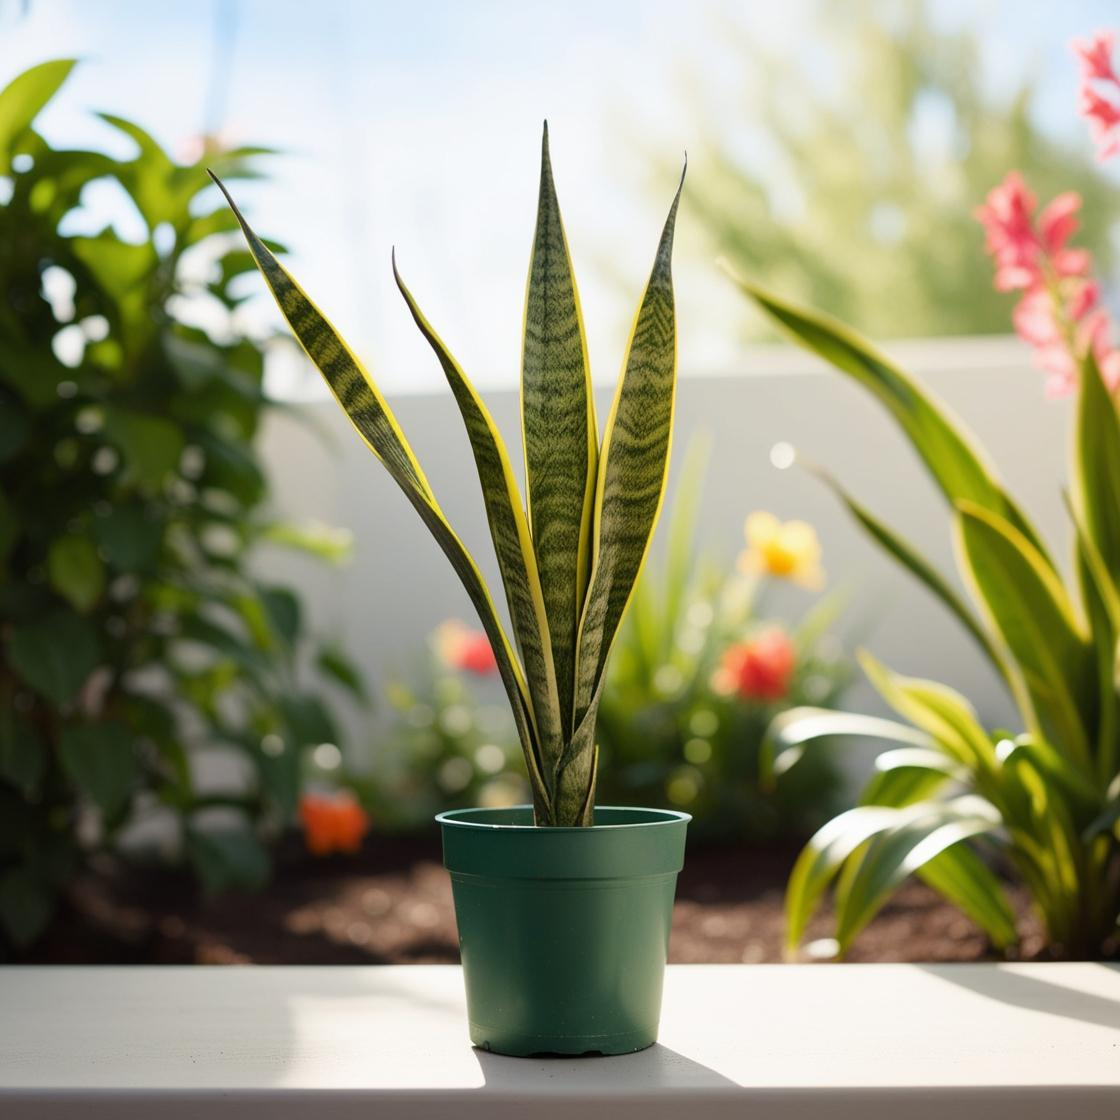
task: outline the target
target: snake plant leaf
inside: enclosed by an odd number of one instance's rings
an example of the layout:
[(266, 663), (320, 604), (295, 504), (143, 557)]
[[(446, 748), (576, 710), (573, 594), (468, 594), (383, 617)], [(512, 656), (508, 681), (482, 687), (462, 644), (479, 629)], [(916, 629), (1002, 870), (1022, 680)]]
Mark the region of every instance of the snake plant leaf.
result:
[(1080, 519), (1084, 525), (1087, 537), (1093, 542), (1103, 561), (1105, 571), (1111, 574), (1114, 591), (1120, 578), (1120, 419), (1111, 395), (1102, 378), (1098, 365), (1091, 349), (1082, 363), (1077, 413), (1074, 464), (1075, 492)]
[(847, 951), (856, 935), (870, 922), (901, 883), (939, 854), (971, 837), (996, 831), (1002, 823), (998, 811), (983, 798), (967, 795), (945, 802), (926, 802), (910, 808), (911, 816), (874, 835), (863, 852), (846, 863), (838, 881), (835, 893), (837, 919), (836, 938), (841, 956)]
[(1089, 765), (1089, 746), (1083, 716), (1093, 709), (1095, 685), (1091, 664), (1092, 655), (1063, 585), (1035, 547), (1009, 521), (971, 502), (957, 502), (956, 532), (960, 553), (980, 604), (1021, 669), (1028, 695), (1047, 739), (1076, 758), (1084, 767)]
[(1005, 518), (1030, 540), (1052, 568), (1039, 535), (1003, 488), (958, 419), (871, 343), (830, 316), (801, 307), (738, 275), (727, 262), (720, 263), (726, 273), (788, 336), (869, 390), (895, 419), (949, 502), (966, 499)]
[(874, 739), (903, 744), (922, 749), (936, 750), (935, 741), (925, 733), (911, 726), (883, 718), (800, 705), (780, 713), (769, 724), (761, 744), (759, 764), (760, 782), (768, 786), (773, 779), (791, 768), (802, 756), (807, 745), (815, 741), (846, 737), (862, 740)]
[(491, 534), (509, 606), (514, 635), (522, 657), (537, 724), (541, 761), (555, 762), (560, 752), (563, 738), (548, 622), (533, 543), (506, 446), (485, 404), (420, 309), (400, 274), (393, 255), (394, 278), (415, 322), (437, 356), (458, 405), (467, 431), (481, 484)]
[(572, 730), (579, 617), (590, 577), (592, 520), (598, 461), (598, 435), (582, 312), (552, 174), (547, 123), (543, 133), (538, 212), (525, 298), (521, 401), (529, 519), (546, 610), (564, 733)]
[(857, 655), (861, 667), (874, 687), (892, 708), (928, 735), (958, 762), (981, 771), (991, 770), (996, 762), (995, 750), (970, 704), (957, 692), (936, 682), (900, 676), (890, 671), (865, 650), (860, 650)]
[(675, 222), (684, 179), (683, 173), (660, 239), (649, 282), (635, 319), (625, 359), (604, 434), (595, 499), (593, 561), (588, 593), (580, 625), (577, 671), (576, 708), (577, 727), (594, 705), (602, 684), (604, 667), (620, 622), (641, 569), (663, 499), (675, 403), (676, 363), (676, 329), (671, 263)]
[(996, 950), (1005, 951), (1017, 943), (1016, 916), (998, 877), (967, 843), (956, 843), (944, 850), (918, 869), (917, 876), (969, 916), (987, 934)]
[(539, 745), (532, 707), (522, 669), (505, 634), (487, 587), (474, 561), (440, 510), (428, 483), (391, 410), (365, 370), (331, 325), (248, 225), (222, 183), (211, 173), (236, 215), (259, 268), (297, 339), (321, 373), (355, 428), (401, 488), (447, 556), (472, 601), (493, 648), (525, 753), (536, 809), (550, 820), (552, 814), (550, 798), (539, 767)]
[(859, 804), (904, 807), (927, 799), (950, 782), (966, 776), (967, 771), (951, 757), (940, 750), (914, 747), (906, 747), (883, 752), (874, 761), (875, 772), (866, 784), (860, 796)]
[(923, 557), (913, 545), (877, 518), (851, 495), (829, 472), (814, 464), (807, 464), (807, 469), (827, 485), (874, 541), (923, 584), (946, 606), (971, 635), (1002, 678), (1010, 683), (1010, 671), (1005, 659), (975, 614), (941, 574)]
[(76, 64), (75, 59), (61, 59), (44, 62), (21, 73), (0, 91), (0, 175), (10, 175), (12, 157), (18, 153), (18, 144), (38, 115), (66, 80)]

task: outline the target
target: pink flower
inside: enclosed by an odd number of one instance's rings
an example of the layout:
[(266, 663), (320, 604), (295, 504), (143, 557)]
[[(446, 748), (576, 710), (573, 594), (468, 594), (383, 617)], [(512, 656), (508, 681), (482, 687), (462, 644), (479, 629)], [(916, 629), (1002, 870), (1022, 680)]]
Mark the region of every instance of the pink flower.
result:
[(1064, 396), (1076, 387), (1078, 363), (1091, 348), (1111, 388), (1120, 382), (1120, 353), (1111, 344), (1111, 323), (1099, 303), (1099, 290), (1091, 275), (1092, 257), (1086, 249), (1067, 246), (1077, 229), (1081, 197), (1074, 192), (1065, 192), (1054, 199), (1035, 217), (1036, 200), (1018, 172), (1011, 171), (975, 213), (986, 230), (986, 246), (996, 265), (994, 285), (999, 290), (1016, 290), (1024, 292), (1012, 315), (1017, 334), (1034, 349), (1037, 363), (1047, 374), (1046, 391), (1049, 396)]
[(1112, 31), (1098, 30), (1087, 40), (1073, 40), (1072, 49), (1081, 61), (1083, 80), (1099, 80), (1117, 82), (1118, 78), (1111, 65), (1111, 58), (1115, 37)]
[[(1110, 31), (1097, 31), (1088, 41), (1074, 41), (1073, 48), (1081, 64), (1079, 113), (1089, 121), (1091, 135), (1097, 147), (1098, 160), (1105, 161), (1120, 152), (1120, 105), (1117, 101), (1120, 96), (1120, 79), (1110, 61), (1114, 43), (1114, 34)], [(1109, 91), (1111, 100), (1101, 92), (1099, 85), (1104, 85)]]

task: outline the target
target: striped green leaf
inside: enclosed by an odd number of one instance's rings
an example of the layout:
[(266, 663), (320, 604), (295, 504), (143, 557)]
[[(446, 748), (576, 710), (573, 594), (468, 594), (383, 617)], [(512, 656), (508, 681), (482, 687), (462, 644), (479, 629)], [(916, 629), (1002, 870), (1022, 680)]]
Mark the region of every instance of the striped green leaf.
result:
[(1009, 520), (1046, 557), (1041, 538), (1004, 489), (959, 420), (867, 340), (829, 316), (800, 307), (773, 294), (753, 282), (740, 277), (724, 262), (723, 267), (734, 282), (791, 338), (867, 388), (892, 415), (950, 503), (964, 498)]
[(595, 502), (593, 568), (580, 626), (576, 699), (577, 741), (581, 723), (593, 714), (609, 651), (643, 563), (662, 502), (670, 448), (676, 381), (676, 331), (671, 266), (674, 227), (683, 181), (683, 174), (662, 233), (648, 285), (638, 311), (604, 435)]
[(500, 568), (516, 642), (521, 654), (537, 726), (541, 764), (547, 784), (562, 748), (563, 736), (547, 617), (533, 544), (508, 452), (491, 414), (452, 355), (431, 326), (400, 276), (393, 254), (393, 275), (417, 326), (437, 356), (461, 412), (475, 458), (494, 547)]
[(477, 566), (445, 518), (414, 455), (388, 405), (365, 370), (328, 321), (248, 225), (217, 176), (213, 177), (236, 215), (259, 268), (296, 337), (319, 370), (359, 434), (397, 482), (447, 556), (472, 601), (495, 652), (501, 678), (507, 691), (526, 758), (537, 813), (549, 820), (552, 816), (552, 807), (539, 765), (539, 745), (534, 717), (523, 672), (510, 645)]
[(971, 502), (960, 501), (955, 525), (959, 547), (978, 601), (1020, 667), (1029, 697), (1046, 738), (1086, 766), (1090, 758), (1084, 718), (1090, 713), (1095, 685), (1091, 654), (1064, 587), (1037, 549), (1010, 522)]
[(564, 733), (572, 732), (579, 616), (590, 574), (592, 519), (598, 460), (598, 434), (581, 309), (552, 174), (546, 122), (543, 135), (538, 215), (526, 289), (521, 398), (529, 518), (547, 617)]

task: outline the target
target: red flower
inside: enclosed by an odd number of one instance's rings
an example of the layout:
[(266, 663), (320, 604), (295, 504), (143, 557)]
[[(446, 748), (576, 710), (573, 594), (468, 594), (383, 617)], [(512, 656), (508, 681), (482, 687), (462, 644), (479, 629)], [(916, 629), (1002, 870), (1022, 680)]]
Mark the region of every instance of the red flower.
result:
[(437, 654), (442, 661), (451, 668), (470, 672), (479, 675), (489, 675), (497, 671), (497, 661), (488, 637), (482, 631), (471, 629), (458, 620), (448, 620), (438, 627), (434, 635), (434, 642)]
[(330, 793), (306, 793), (301, 796), (299, 804), (299, 817), (303, 827), (306, 846), (313, 855), (322, 856), (337, 852), (352, 854), (360, 850), (362, 840), (369, 828), (369, 818), (353, 794), (346, 790)]
[(761, 631), (752, 639), (730, 646), (724, 653), (713, 683), (718, 691), (737, 694), (744, 699), (775, 701), (785, 698), (788, 694), (793, 674), (796, 668), (796, 651), (793, 643), (786, 633), (776, 626)]

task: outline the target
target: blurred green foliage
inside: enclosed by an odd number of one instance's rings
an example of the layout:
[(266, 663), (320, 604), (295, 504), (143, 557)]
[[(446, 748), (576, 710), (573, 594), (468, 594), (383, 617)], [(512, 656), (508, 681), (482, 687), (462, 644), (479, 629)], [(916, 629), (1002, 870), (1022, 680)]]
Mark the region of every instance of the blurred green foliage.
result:
[[(689, 188), (689, 213), (702, 230), (701, 243), (682, 241), (682, 249), (710, 257), (724, 254), (743, 275), (760, 276), (791, 298), (828, 311), (872, 336), (883, 338), (1007, 332), (1010, 328), (1007, 297), (993, 290), (974, 209), (1011, 168), (1019, 168), (1043, 202), (1070, 188), (1083, 195), (1084, 242), (1096, 247), (1100, 276), (1111, 276), (1116, 254), (1108, 233), (1120, 215), (1120, 193), (1096, 165), (1079, 129), (1066, 142), (1042, 131), (1033, 115), (1031, 83), (1026, 82), (1007, 99), (994, 96), (976, 36), (967, 30), (945, 31), (935, 26), (933, 5), (915, 0), (863, 0), (859, 4), (818, 4), (813, 34), (799, 41), (795, 52), (772, 53), (728, 14), (719, 28), (723, 51), (689, 72), (682, 94), (689, 116), (694, 171)], [(657, 182), (666, 174), (651, 146), (649, 160), (657, 169)], [(746, 325), (756, 336), (767, 328), (754, 318)], [(728, 111), (727, 99), (742, 107), (737, 115)], [(716, 80), (730, 69), (731, 81)]]
[[(234, 224), (225, 206), (208, 207), (206, 164), (233, 178), (251, 177), (260, 149), (201, 149), (197, 161), (177, 163), (138, 126), (107, 114), (101, 119), (130, 140), (135, 152), (122, 160), (97, 151), (53, 149), (32, 125), (70, 74), (73, 62), (56, 60), (19, 75), (0, 96), (0, 640), (0, 943), (28, 943), (46, 926), (64, 884), (89, 851), (110, 848), (123, 829), (156, 813), (176, 823), (176, 846), (209, 888), (262, 882), (270, 863), (261, 839), (295, 809), (304, 747), (338, 739), (334, 718), (316, 693), (305, 688), (301, 664), (315, 657), (319, 672), (358, 692), (361, 684), (338, 650), (308, 650), (299, 598), (293, 590), (254, 579), (249, 558), (263, 541), (321, 549), (317, 536), (275, 524), (266, 513), (267, 480), (254, 445), (270, 403), (263, 394), (263, 352), (237, 327), (235, 281), (253, 262), (228, 234)], [(95, 182), (114, 184), (142, 223), (143, 237), (128, 241), (111, 225), (91, 233), (82, 194)], [(234, 761), (224, 785), (199, 781), (196, 746), (219, 750)], [(208, 329), (186, 325), (181, 310), (205, 311)]]
[(666, 553), (661, 564), (647, 561), (613, 651), (597, 727), (602, 762), (597, 801), (601, 804), (633, 804), (680, 809), (692, 814), (691, 834), (711, 838), (745, 837), (755, 841), (805, 835), (837, 809), (843, 792), (840, 774), (826, 751), (810, 754), (772, 781), (762, 781), (760, 750), (769, 723), (780, 711), (802, 704), (833, 707), (852, 678), (852, 667), (831, 629), (841, 605), (835, 594), (822, 597), (788, 633), (795, 653), (792, 673), (782, 695), (768, 698), (725, 691), (713, 680), (728, 649), (766, 630), (788, 631), (786, 625), (765, 616), (765, 578), (744, 576), (697, 550), (698, 510), (707, 458), (706, 446), (698, 441), (689, 448), (666, 531)]

